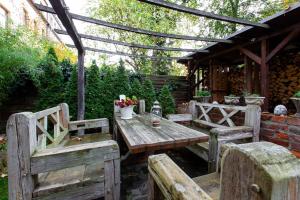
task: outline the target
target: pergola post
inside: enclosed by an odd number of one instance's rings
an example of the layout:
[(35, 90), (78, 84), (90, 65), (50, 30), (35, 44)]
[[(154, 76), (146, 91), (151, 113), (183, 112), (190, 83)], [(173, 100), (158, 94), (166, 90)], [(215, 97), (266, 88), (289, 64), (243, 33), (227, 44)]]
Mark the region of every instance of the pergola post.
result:
[(250, 93), (252, 93), (252, 87), (253, 89), (252, 85), (253, 81), (252, 76), (253, 72), (252, 70), (253, 68), (251, 63), (247, 56), (244, 56), (244, 62), (245, 66), (244, 70), (245, 78), (245, 89)]
[(269, 98), (269, 79), (268, 81), (269, 75), (269, 65), (267, 61), (268, 47), (268, 45), (267, 40), (262, 40), (261, 45), (261, 95), (265, 97), (265, 101), (263, 106), (263, 110), (266, 111), (268, 110), (269, 101), (268, 96)]
[(83, 120), (85, 115), (85, 79), (84, 61), (85, 52), (83, 51), (78, 51), (78, 80), (77, 84), (78, 92), (77, 91), (78, 104), (77, 119), (79, 120)]

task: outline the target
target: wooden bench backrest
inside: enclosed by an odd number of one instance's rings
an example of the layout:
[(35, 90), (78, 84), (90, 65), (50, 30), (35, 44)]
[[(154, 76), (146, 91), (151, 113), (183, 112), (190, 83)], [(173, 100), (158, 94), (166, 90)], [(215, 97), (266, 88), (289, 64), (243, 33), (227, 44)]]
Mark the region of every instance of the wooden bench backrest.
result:
[(69, 132), (69, 109), (67, 104), (63, 103), (59, 105), (45, 110), (44, 110), (34, 113), (36, 120), (36, 125), (37, 143), (36, 145), (37, 149), (44, 149), (48, 147), (55, 147), (61, 143), (67, 135)]
[(219, 200), (244, 199), (256, 199), (273, 200), (278, 199), (293, 200), (300, 199), (300, 160), (295, 157), (289, 150), (284, 147), (272, 143), (264, 142), (259, 142), (255, 143), (251, 143), (232, 146), (226, 151), (222, 161), (222, 166), (220, 196)]

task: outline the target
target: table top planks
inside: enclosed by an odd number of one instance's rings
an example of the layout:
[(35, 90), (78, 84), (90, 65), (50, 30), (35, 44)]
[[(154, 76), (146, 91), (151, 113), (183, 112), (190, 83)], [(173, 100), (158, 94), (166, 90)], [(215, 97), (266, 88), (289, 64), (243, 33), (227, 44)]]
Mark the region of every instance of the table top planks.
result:
[(146, 152), (164, 149), (169, 149), (187, 146), (202, 142), (207, 142), (209, 137), (207, 134), (194, 130), (163, 118), (161, 121), (161, 126), (157, 128), (151, 126), (151, 118), (150, 114), (136, 115), (131, 119), (127, 120), (121, 119), (119, 115), (115, 114), (115, 121), (121, 134), (129, 149), (130, 153), (137, 153)]

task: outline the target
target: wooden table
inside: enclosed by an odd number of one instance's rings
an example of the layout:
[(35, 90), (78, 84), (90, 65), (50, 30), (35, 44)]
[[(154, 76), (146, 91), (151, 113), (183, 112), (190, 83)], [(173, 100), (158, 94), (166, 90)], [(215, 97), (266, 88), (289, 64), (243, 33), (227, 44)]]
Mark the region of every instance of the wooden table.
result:
[(208, 141), (209, 136), (208, 135), (173, 122), (166, 119), (162, 119), (160, 128), (156, 128), (152, 127), (151, 122), (150, 114), (137, 115), (133, 117), (133, 119), (128, 120), (124, 120), (120, 118), (120, 117), (117, 113), (114, 118), (114, 136), (117, 141), (121, 134), (126, 143), (130, 153), (134, 154), (144, 152), (152, 152), (156, 150), (170, 149), (192, 145), (197, 143), (204, 142)]

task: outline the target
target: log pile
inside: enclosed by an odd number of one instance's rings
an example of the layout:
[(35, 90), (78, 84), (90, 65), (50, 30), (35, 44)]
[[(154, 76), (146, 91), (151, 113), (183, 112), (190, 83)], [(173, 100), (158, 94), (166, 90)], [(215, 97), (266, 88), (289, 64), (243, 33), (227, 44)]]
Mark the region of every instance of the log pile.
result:
[(300, 90), (300, 54), (292, 53), (288, 53), (274, 59), (270, 66), (270, 78), (269, 82), (270, 84), (269, 88), (270, 92), (270, 99), (275, 103), (279, 103), (286, 104), (289, 102), (289, 98), (293, 96), (296, 92)]

